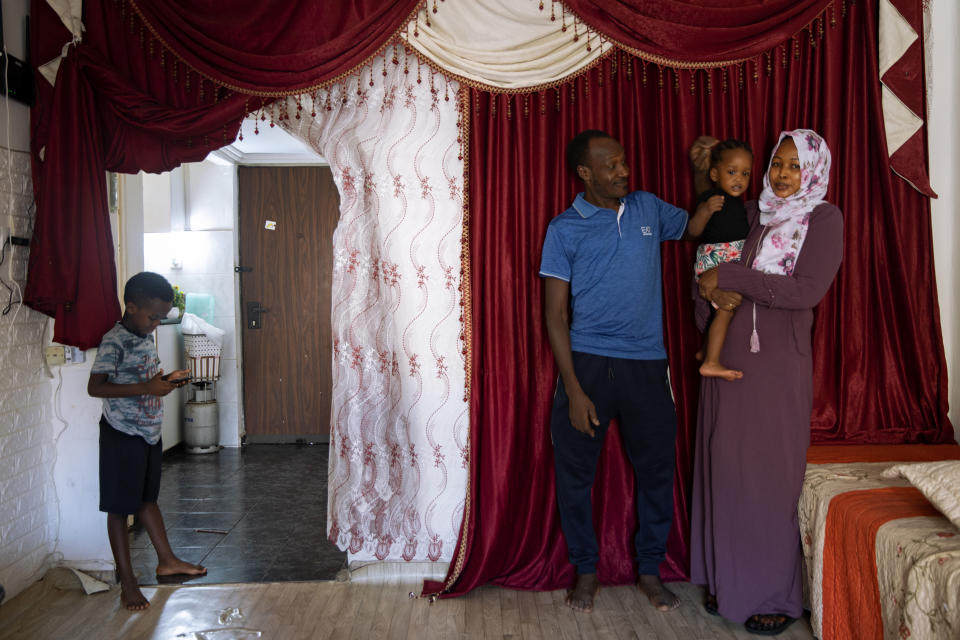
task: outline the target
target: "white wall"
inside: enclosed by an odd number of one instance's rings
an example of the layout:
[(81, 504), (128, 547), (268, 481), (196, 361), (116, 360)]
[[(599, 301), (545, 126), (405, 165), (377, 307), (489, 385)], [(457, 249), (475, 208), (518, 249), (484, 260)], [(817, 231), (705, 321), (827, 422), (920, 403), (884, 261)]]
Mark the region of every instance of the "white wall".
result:
[[(240, 423), (239, 378), (236, 277), (233, 269), (236, 262), (235, 232), (236, 188), (237, 175), (235, 166), (206, 161), (184, 165), (185, 225), (188, 230), (144, 234), (144, 269), (159, 273), (186, 292), (211, 294), (215, 304), (213, 324), (226, 332), (220, 366), (221, 377), (217, 384), (218, 411), (221, 446), (240, 447), (241, 427)], [(149, 199), (148, 184), (144, 183), (144, 199)], [(183, 266), (178, 269), (172, 268), (173, 259)], [(152, 229), (156, 224), (148, 223)]]
[[(0, 315), (0, 581), (9, 595), (16, 594), (37, 578), (44, 567), (56, 536), (56, 495), (51, 471), (54, 454), (54, 424), (50, 401), (52, 385), (43, 365), (42, 354), (46, 317), (19, 305), (13, 305), (8, 315)], [(29, 154), (0, 148), (0, 226), (13, 227), (15, 235), (26, 235), (30, 222), (28, 212), (32, 199)], [(0, 279), (7, 283), (15, 282), (22, 288), (25, 284), (27, 250), (7, 247), (0, 269)], [(6, 289), (0, 287), (0, 311), (7, 305)], [(25, 123), (17, 122), (17, 128), (25, 128)]]
[(49, 411), (55, 415), (54, 426), (61, 433), (56, 446), (57, 455), (54, 474), (59, 502), (59, 516), (57, 520), (57, 554), (51, 562), (88, 570), (110, 570), (114, 566), (106, 530), (106, 514), (99, 511), (99, 420), (102, 413), (102, 400), (87, 396), (86, 387), (96, 350), (91, 348), (86, 354), (87, 358), (84, 363), (53, 367), (56, 378)]
[[(54, 427), (50, 401), (52, 385), (41, 360), (46, 317), (15, 304), (7, 315), (0, 315), (0, 584), (6, 589), (8, 598), (29, 586), (41, 573), (55, 544), (57, 511), (52, 469), (54, 454)], [(29, 111), (26, 105), (0, 98), (0, 226), (19, 236), (27, 237), (33, 224), (29, 212), (32, 201), (29, 149)], [(7, 52), (21, 59), (26, 57), (23, 19), (28, 12), (29, 0), (3, 0), (4, 33)], [(24, 287), (28, 253), (25, 248), (8, 248), (0, 267), (0, 279)], [(0, 287), (0, 312), (7, 305), (6, 289)]]
[(932, 1), (926, 52), (928, 70), (933, 69), (928, 84), (930, 174), (932, 185), (940, 198), (932, 200), (933, 239), (942, 329), (949, 376), (950, 416), (957, 438), (960, 442), (960, 386), (957, 381), (960, 370), (960, 277), (960, 225), (957, 220), (960, 215), (960, 186), (957, 181), (960, 168), (960, 127), (957, 122), (957, 112), (960, 107), (960, 46), (956, 37), (960, 30), (960, 3), (949, 0)]

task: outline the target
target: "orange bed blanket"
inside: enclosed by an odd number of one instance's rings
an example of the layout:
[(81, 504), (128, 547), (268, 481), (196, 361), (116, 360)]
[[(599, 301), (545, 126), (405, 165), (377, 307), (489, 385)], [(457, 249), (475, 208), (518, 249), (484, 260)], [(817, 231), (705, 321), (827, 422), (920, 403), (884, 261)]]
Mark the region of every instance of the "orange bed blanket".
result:
[(941, 515), (917, 489), (910, 487), (889, 487), (889, 488), (843, 493), (833, 498), (827, 516), (823, 566), (823, 611), (822, 618), (823, 638), (854, 638), (866, 640), (874, 638), (880, 640), (884, 637), (875, 548), (876, 536), (881, 525), (896, 519), (923, 516), (937, 517)]
[[(960, 445), (822, 445), (809, 448), (807, 472), (798, 510), (807, 572), (812, 625), (816, 636), (828, 640), (854, 638), (955, 638), (960, 619), (953, 615), (917, 616), (916, 592), (907, 589), (914, 589), (916, 581), (925, 581), (923, 591), (938, 599), (939, 583), (956, 584), (960, 567), (960, 534), (927, 499), (905, 480), (881, 478), (882, 471), (895, 464), (960, 459)], [(956, 609), (955, 594), (951, 595), (949, 610)]]

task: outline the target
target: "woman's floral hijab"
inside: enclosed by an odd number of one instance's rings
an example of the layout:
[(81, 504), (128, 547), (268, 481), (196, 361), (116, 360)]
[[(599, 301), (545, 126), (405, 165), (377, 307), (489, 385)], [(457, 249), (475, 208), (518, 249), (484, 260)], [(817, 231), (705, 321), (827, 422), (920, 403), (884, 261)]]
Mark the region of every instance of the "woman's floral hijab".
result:
[(792, 138), (797, 148), (801, 167), (801, 186), (797, 192), (785, 198), (776, 197), (771, 187), (769, 176), (770, 163), (763, 177), (763, 190), (759, 198), (760, 223), (765, 227), (762, 244), (751, 267), (756, 270), (776, 274), (793, 275), (796, 260), (806, 236), (810, 214), (815, 207), (823, 202), (828, 186), (831, 154), (824, 140), (814, 131), (806, 129), (781, 132), (775, 150), (787, 136)]

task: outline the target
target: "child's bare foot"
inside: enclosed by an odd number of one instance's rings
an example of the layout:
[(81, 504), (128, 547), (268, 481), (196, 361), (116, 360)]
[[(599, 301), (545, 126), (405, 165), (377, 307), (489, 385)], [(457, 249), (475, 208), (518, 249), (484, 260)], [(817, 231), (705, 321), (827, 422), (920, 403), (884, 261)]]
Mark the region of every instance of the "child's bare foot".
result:
[(576, 611), (590, 614), (593, 610), (594, 600), (599, 588), (599, 582), (596, 573), (588, 574), (578, 575), (576, 583), (573, 589), (568, 593), (565, 601), (567, 606)]
[(156, 571), (157, 577), (182, 575), (195, 576), (199, 576), (206, 575), (207, 569), (200, 565), (196, 564), (188, 563), (179, 559), (175, 559), (167, 564), (158, 564)]
[(705, 357), (705, 353), (704, 348), (699, 348), (695, 354), (695, 358), (696, 360), (701, 362), (703, 361)]
[(645, 594), (656, 609), (660, 611), (669, 611), (678, 608), (680, 603), (679, 598), (665, 587), (658, 575), (640, 575), (637, 584), (638, 588)]
[(704, 362), (699, 369), (700, 374), (705, 377), (718, 377), (730, 381), (738, 380), (743, 378), (743, 371), (730, 369), (718, 362)]
[(149, 601), (143, 595), (135, 582), (131, 584), (121, 583), (121, 600), (122, 604), (127, 610), (134, 611), (138, 611), (143, 610), (149, 607)]

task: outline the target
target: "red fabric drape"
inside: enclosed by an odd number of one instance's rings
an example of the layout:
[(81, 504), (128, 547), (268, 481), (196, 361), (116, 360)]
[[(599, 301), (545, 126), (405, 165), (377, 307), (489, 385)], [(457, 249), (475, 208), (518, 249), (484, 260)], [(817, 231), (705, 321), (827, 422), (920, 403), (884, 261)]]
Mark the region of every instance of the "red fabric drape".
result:
[[(929, 201), (888, 171), (876, 59), (876, 6), (859, 2), (848, 17), (810, 44), (806, 34), (797, 43), (776, 51), (768, 70), (745, 66), (739, 69), (677, 73), (619, 55), (558, 92), (492, 97), (476, 90), (471, 97), (470, 212), (473, 311), (470, 492), (467, 515), (448, 581), (457, 578), (450, 595), (458, 595), (486, 582), (519, 589), (554, 589), (573, 582), (555, 504), (548, 412), (557, 375), (542, 319), (543, 285), (537, 275), (543, 237), (548, 221), (568, 206), (579, 187), (562, 167), (565, 142), (583, 128), (603, 128), (623, 141), (632, 167), (632, 185), (685, 207), (694, 204), (686, 148), (701, 133), (744, 138), (756, 149), (752, 196), (760, 193), (763, 170), (780, 130), (807, 126), (821, 132), (832, 148), (834, 167), (827, 199), (841, 207), (845, 218), (845, 256), (838, 278), (815, 315), (815, 403), (812, 419), (813, 441), (886, 442), (949, 442), (953, 432), (946, 415), (946, 378), (931, 251)], [(693, 354), (701, 342), (693, 324), (690, 291), (694, 243), (663, 244), (666, 340), (679, 419), (674, 519), (663, 575), (683, 579), (688, 572), (688, 508), (699, 380)], [(631, 537), (635, 527), (631, 472), (612, 429), (601, 463), (594, 491), (594, 518), (601, 549), (599, 576), (604, 583), (630, 583), (634, 573)]]
[(296, 88), (308, 88), (361, 64), (376, 53), (409, 19), (420, 0), (405, 0), (386, 2), (375, 0), (352, 0), (348, 2), (317, 2), (313, 0), (287, 0), (283, 2), (265, 2), (261, 0), (234, 0), (227, 5), (220, 0), (127, 0), (133, 9), (140, 12), (152, 26), (155, 34), (176, 51), (190, 66), (227, 86), (240, 87), (252, 92), (280, 91), (287, 94)]
[[(60, 83), (50, 110), (54, 113), (72, 112), (78, 115), (78, 120), (54, 119), (50, 122), (50, 137), (45, 149), (46, 158), (83, 158), (78, 161), (64, 162), (56, 176), (58, 183), (76, 185), (76, 190), (53, 188), (43, 193), (46, 209), (60, 214), (54, 219), (37, 215), (29, 259), (25, 297), (30, 306), (55, 318), (53, 340), (85, 349), (97, 346), (102, 336), (120, 317), (112, 234), (108, 212), (103, 148), (101, 138), (95, 134), (96, 120), (93, 91), (82, 75), (76, 72), (78, 61), (72, 57), (61, 63)], [(34, 275), (44, 273), (49, 287), (38, 289)], [(78, 322), (92, 331), (76, 336), (71, 332)]]
[[(332, 80), (373, 56), (404, 24), (418, 3), (414, 0), (389, 3), (366, 0), (324, 7), (308, 0), (264, 4), (250, 0), (227, 7), (214, 1), (195, 2), (87, 0), (84, 4), (84, 42), (71, 49), (52, 90), (41, 78), (38, 103), (32, 113), (34, 182), (37, 210), (25, 295), (26, 304), (55, 318), (55, 340), (84, 348), (94, 347), (119, 314), (103, 171), (166, 171), (184, 162), (199, 161), (211, 151), (233, 141), (243, 116), (275, 97)], [(31, 28), (33, 60), (40, 65), (52, 58), (69, 37), (46, 2), (33, 0)], [(254, 98), (237, 92), (255, 89), (261, 93)]]
[[(924, 120), (927, 112), (925, 89), (926, 83), (923, 65), (923, 54), (922, 39), (915, 40), (894, 64), (883, 74), (882, 81), (886, 87), (916, 115)], [(910, 182), (918, 191), (932, 197), (937, 197), (930, 184), (926, 163), (927, 129), (924, 125), (890, 155), (891, 170)], [(893, 0), (891, 4), (917, 34), (923, 33), (923, 6), (915, 0)]]
[(726, 0), (659, 0), (655, 2), (640, 2), (632, 0), (564, 0), (565, 4), (593, 28), (620, 43), (661, 58), (685, 62), (719, 62), (754, 57), (770, 50), (801, 30), (822, 13), (835, 0), (743, 0), (737, 3)]

